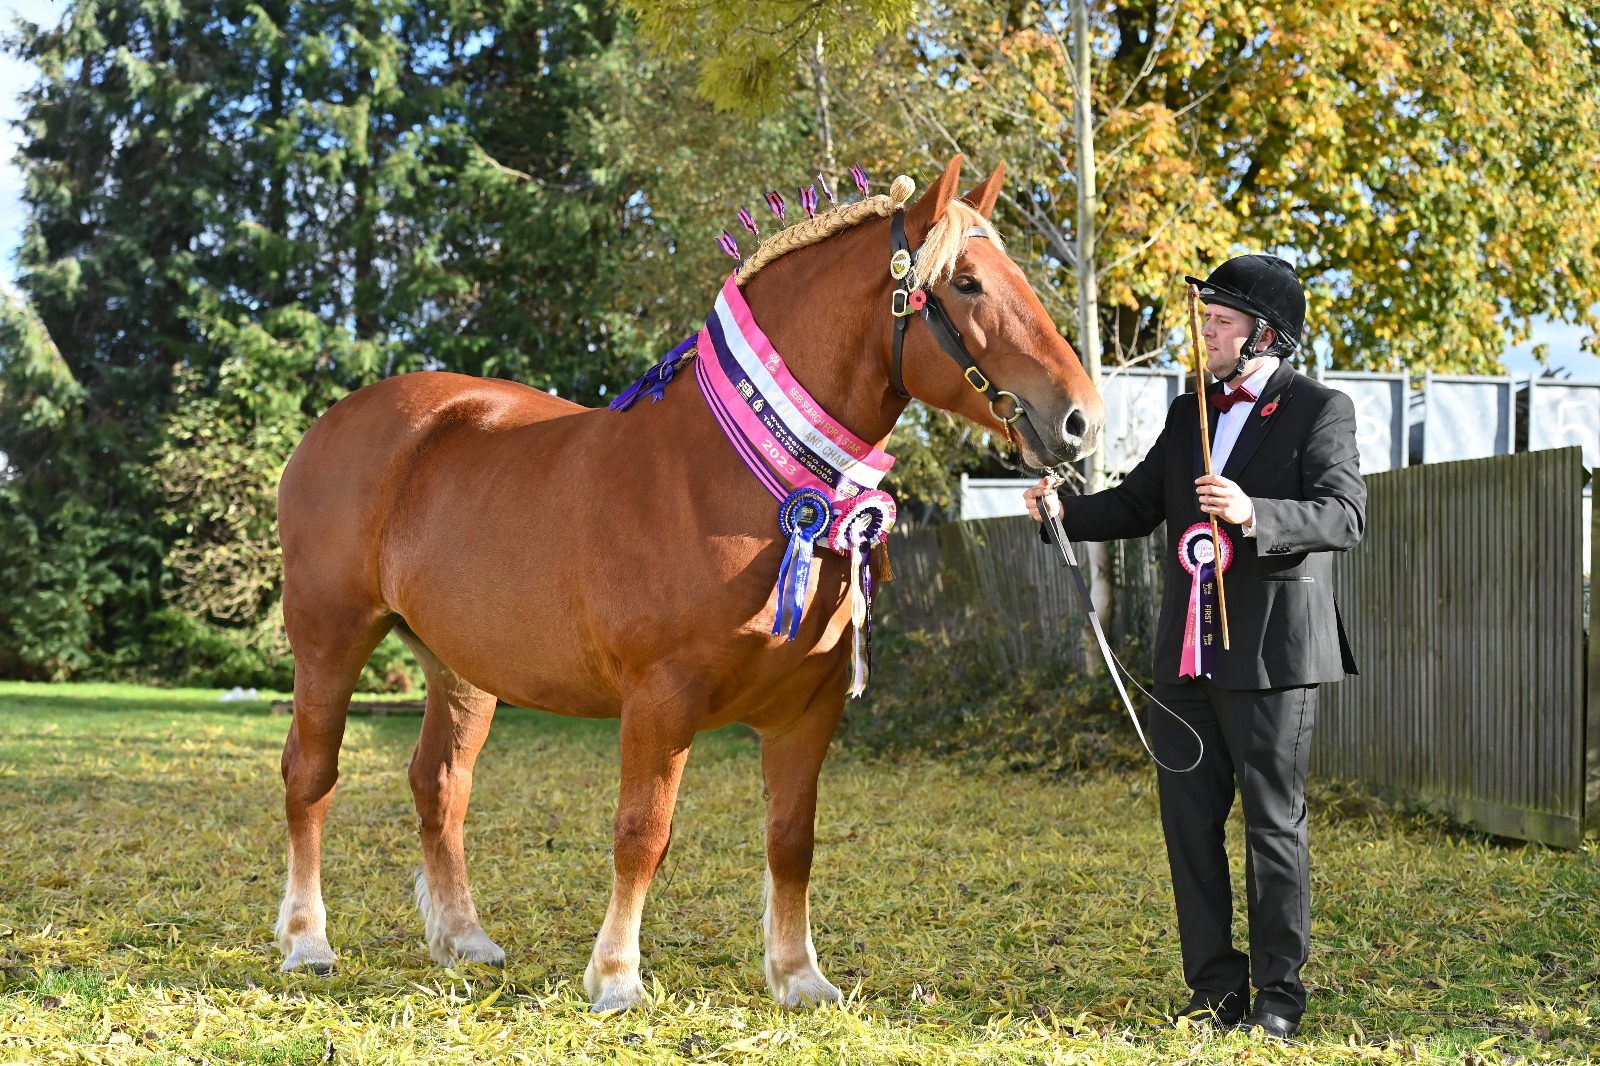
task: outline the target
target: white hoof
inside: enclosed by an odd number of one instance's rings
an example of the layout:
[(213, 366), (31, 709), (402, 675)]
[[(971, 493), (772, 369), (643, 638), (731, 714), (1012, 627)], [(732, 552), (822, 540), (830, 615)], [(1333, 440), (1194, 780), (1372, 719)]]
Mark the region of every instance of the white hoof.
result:
[(433, 904), (425, 873), (419, 869), (415, 881), (415, 899), (424, 921), (425, 937), (431, 957), (440, 965), (449, 966), (461, 961), (481, 963), (500, 968), (505, 965), (505, 952), (476, 924), (454, 933), (449, 931), (444, 920)]
[(337, 958), (325, 937), (312, 934), (305, 934), (295, 939), (292, 945), (288, 946), (281, 970), (287, 972), (307, 967), (319, 976), (326, 976), (331, 973)]
[(773, 995), (777, 1002), (785, 1008), (798, 1008), (806, 1006), (819, 1006), (838, 1003), (842, 997), (840, 990), (824, 977), (820, 971), (814, 967), (809, 970), (771, 980)]
[(497, 968), (503, 968), (505, 964), (505, 953), (480, 927), (476, 927), (465, 934), (448, 938), (449, 949), (456, 960), (484, 964)]
[(645, 997), (644, 989), (636, 970), (607, 978), (601, 976), (592, 957), (584, 974), (584, 986), (591, 1002), (591, 1011), (597, 1013), (608, 1011), (626, 1011), (642, 1003)]
[(599, 996), (591, 996), (591, 1012), (598, 1013), (610, 1011), (623, 1012), (639, 1005), (643, 1002), (645, 994), (641, 981), (635, 980), (615, 982), (603, 990)]

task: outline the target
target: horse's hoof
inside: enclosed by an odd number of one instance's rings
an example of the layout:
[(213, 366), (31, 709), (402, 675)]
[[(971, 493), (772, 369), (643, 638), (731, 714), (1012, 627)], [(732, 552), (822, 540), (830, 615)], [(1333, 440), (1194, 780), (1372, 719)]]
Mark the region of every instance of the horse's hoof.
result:
[(641, 983), (635, 981), (630, 983), (621, 983), (604, 991), (591, 1003), (591, 1013), (625, 1012), (642, 1003), (644, 998), (644, 990)]
[(320, 943), (305, 937), (301, 942), (296, 944), (285, 958), (281, 966), (282, 972), (289, 972), (303, 968), (309, 968), (315, 975), (325, 977), (332, 973), (336, 959), (334, 953), (325, 940)]
[(843, 993), (818, 971), (814, 970), (809, 973), (796, 975), (782, 982), (782, 986), (774, 990), (775, 997), (781, 1006), (790, 1009), (798, 1009), (804, 1007), (816, 1007), (839, 1003)]
[(457, 961), (483, 964), (495, 968), (503, 969), (505, 965), (505, 952), (479, 928), (461, 936), (452, 938), (449, 951)]
[(460, 963), (477, 963), (500, 969), (505, 967), (505, 952), (483, 933), (481, 929), (462, 936), (429, 943), (430, 954), (436, 963), (443, 966), (454, 966)]

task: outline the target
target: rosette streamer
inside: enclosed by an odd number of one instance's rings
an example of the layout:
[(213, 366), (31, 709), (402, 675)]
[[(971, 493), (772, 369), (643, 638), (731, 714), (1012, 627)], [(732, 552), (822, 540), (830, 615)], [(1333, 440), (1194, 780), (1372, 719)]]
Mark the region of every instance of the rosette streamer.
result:
[(736, 259), (741, 259), (737, 244), (734, 238), (725, 229), (717, 239), (718, 246), (730, 256)]
[(808, 218), (814, 218), (818, 205), (818, 195), (814, 184), (808, 188), (797, 188), (799, 202)]
[(834, 521), (833, 509), (828, 499), (819, 489), (803, 488), (791, 492), (779, 507), (779, 526), (788, 543), (776, 584), (777, 606), (772, 635), (784, 634), (786, 641), (795, 639), (807, 603), (809, 578), (816, 543)]
[(1212, 527), (1207, 523), (1195, 523), (1185, 531), (1178, 545), (1179, 562), (1192, 577), (1179, 677), (1212, 677), (1215, 671), (1216, 653), (1219, 643), (1218, 574), (1227, 570), (1231, 564), (1233, 548), (1225, 532), (1218, 530), (1219, 543), (1212, 543)]
[(741, 205), (737, 215), (738, 220), (745, 229), (755, 236), (759, 237), (759, 231), (753, 217), (746, 207)]
[(652, 404), (663, 398), (666, 386), (673, 378), (675, 372), (695, 347), (699, 337), (695, 334), (688, 337), (676, 346), (659, 362), (610, 402), (609, 409), (615, 411), (626, 411), (645, 390), (649, 390)]
[(769, 207), (778, 217), (781, 221), (785, 221), (785, 202), (783, 197), (778, 192), (769, 192), (765, 194), (765, 200)]
[(852, 680), (847, 694), (852, 698), (860, 696), (866, 690), (871, 666), (873, 588), (869, 549), (884, 542), (895, 521), (896, 505), (892, 496), (880, 490), (868, 490), (855, 498), (842, 510), (829, 533), (828, 546), (848, 560), (851, 583), (851, 614), (853, 626)]
[(867, 196), (869, 186), (867, 174), (861, 166), (857, 165), (850, 168), (850, 174), (855, 184), (863, 198)]

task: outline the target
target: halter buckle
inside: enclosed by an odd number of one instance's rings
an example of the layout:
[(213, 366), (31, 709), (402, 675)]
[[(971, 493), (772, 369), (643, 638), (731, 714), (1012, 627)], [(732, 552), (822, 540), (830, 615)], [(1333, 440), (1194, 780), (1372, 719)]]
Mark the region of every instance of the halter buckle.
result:
[(911, 294), (903, 288), (897, 288), (892, 292), (891, 303), (891, 313), (894, 317), (901, 318), (908, 317), (916, 313), (916, 309), (911, 305)]
[(977, 366), (970, 366), (964, 372), (967, 381), (975, 390), (981, 393), (987, 393), (990, 387), (990, 382)]

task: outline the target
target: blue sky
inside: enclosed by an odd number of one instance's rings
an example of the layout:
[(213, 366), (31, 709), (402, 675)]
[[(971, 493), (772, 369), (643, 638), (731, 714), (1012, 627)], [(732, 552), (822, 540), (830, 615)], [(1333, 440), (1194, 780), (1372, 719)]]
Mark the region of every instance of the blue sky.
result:
[[(9, 288), (15, 273), (14, 258), (22, 227), (21, 176), (10, 161), (19, 138), (12, 124), (19, 114), (18, 95), (32, 80), (31, 68), (10, 58), (0, 56), (0, 285)], [(1546, 322), (1537, 324), (1533, 339), (1508, 351), (1504, 361), (1512, 374), (1526, 374), (1538, 368), (1530, 353), (1535, 344), (1549, 344), (1551, 365), (1566, 368), (1574, 378), (1600, 381), (1600, 358), (1582, 352), (1580, 345), (1586, 333), (1582, 327)], [(0, 0), (0, 16), (8, 30), (16, 15), (39, 23), (56, 21), (66, 5), (58, 0)]]

